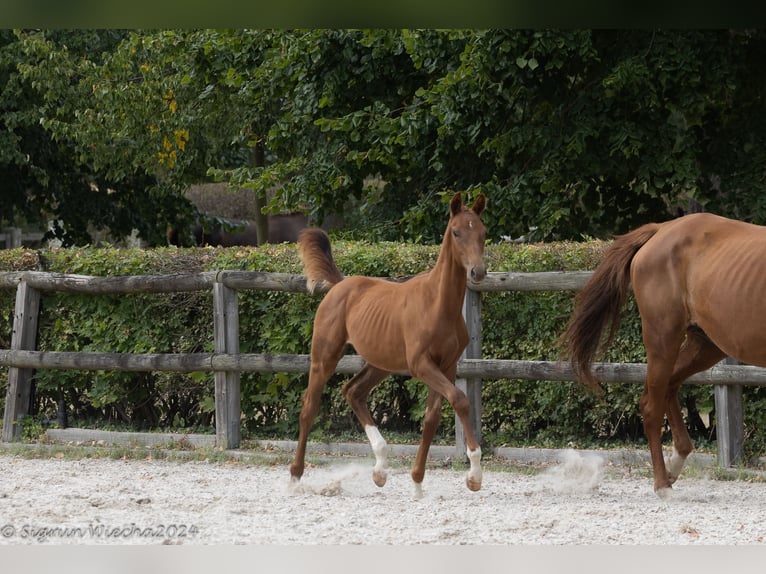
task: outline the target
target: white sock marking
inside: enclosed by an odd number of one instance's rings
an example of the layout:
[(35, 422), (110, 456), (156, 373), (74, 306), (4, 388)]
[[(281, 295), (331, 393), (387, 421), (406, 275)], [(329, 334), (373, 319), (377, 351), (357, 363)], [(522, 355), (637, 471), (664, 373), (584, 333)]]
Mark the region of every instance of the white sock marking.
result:
[(674, 479), (678, 478), (684, 466), (685, 462), (685, 457), (682, 457), (673, 447), (673, 451), (671, 457), (665, 460), (667, 469), (670, 477)]
[(374, 454), (376, 458), (375, 471), (380, 471), (384, 470), (386, 463), (387, 447), (387, 443), (380, 433), (377, 427), (372, 425), (369, 425), (364, 428), (369, 440)]
[(480, 463), (482, 451), (480, 447), (478, 447), (473, 451), (467, 448), (467, 455), (470, 463), (470, 467), (468, 477), (473, 481), (480, 484), (482, 480), (482, 471)]

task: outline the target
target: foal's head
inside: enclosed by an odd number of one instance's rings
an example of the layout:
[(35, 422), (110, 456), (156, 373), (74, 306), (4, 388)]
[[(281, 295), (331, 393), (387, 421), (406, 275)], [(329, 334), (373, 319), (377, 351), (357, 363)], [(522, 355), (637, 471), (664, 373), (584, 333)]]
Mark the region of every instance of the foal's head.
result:
[(460, 193), (456, 193), (450, 203), (451, 215), (446, 234), (451, 245), (453, 257), (463, 265), (470, 280), (477, 282), (483, 280), (486, 274), (486, 268), (483, 257), (486, 234), (486, 228), (479, 217), (486, 205), (486, 199), (483, 193), (479, 195), (471, 208), (463, 205)]

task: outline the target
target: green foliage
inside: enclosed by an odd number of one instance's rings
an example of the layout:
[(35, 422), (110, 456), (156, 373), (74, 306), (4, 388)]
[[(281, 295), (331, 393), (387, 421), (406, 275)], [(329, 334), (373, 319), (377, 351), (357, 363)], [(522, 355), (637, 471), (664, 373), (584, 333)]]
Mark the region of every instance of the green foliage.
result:
[(39, 440), (43, 435), (46, 430), (40, 417), (35, 417), (27, 415), (19, 420), (17, 424), (19, 424), (21, 428), (21, 437), (24, 442), (34, 442)]
[[(66, 244), (88, 244), (91, 240), (87, 228), (110, 229), (115, 237), (127, 236), (135, 228), (147, 239), (157, 241), (163, 237), (167, 219), (161, 217), (169, 209), (178, 210), (184, 203), (178, 196), (165, 194), (157, 187), (158, 179), (139, 164), (122, 173), (105, 164), (123, 156), (114, 149), (125, 137), (110, 132), (108, 149), (99, 148), (91, 130), (84, 132), (67, 129), (73, 117), (79, 117), (90, 128), (101, 119), (90, 117), (78, 107), (78, 103), (91, 101), (94, 84), (77, 81), (103, 64), (102, 58), (118, 46), (126, 35), (123, 31), (110, 30), (96, 31), (74, 30), (38, 31), (0, 32), (0, 77), (3, 87), (0, 91), (0, 132), (0, 174), (5, 182), (4, 202), (0, 216), (3, 225), (27, 224), (39, 230), (48, 229), (48, 222), (53, 221), (52, 233)], [(75, 144), (79, 135), (91, 141), (79, 150)], [(122, 110), (122, 117), (132, 117), (136, 112), (126, 113)], [(96, 151), (91, 157), (86, 151)]]
[(39, 225), (56, 220), (55, 232), (68, 244), (85, 244), (88, 226), (106, 227), (118, 238), (136, 229), (153, 245), (163, 244), (167, 225), (187, 225), (197, 214), (181, 192), (187, 184), (209, 177), (252, 190), (264, 211), (301, 210), (319, 224), (330, 214), (356, 214), (346, 222), (346, 238), (439, 243), (444, 200), (451, 190), (488, 193), (492, 208), (487, 215), (491, 237), (527, 235), (533, 228), (539, 240), (608, 236), (701, 207), (731, 217), (766, 224), (766, 194), (758, 166), (764, 164), (764, 85), (758, 73), (766, 51), (766, 30), (422, 30), (376, 29), (207, 30), (30, 30), (0, 33), (0, 174), (8, 184), (1, 220), (24, 218)]
[[(76, 294), (44, 295), (38, 344), (41, 350), (78, 351), (185, 353), (212, 351), (212, 298), (208, 292), (159, 295), (87, 296)], [(638, 403), (640, 384), (608, 384), (601, 399), (574, 383), (514, 380), (489, 380), (482, 387), (484, 437), (487, 444), (588, 446), (644, 441)], [(63, 399), (70, 419), (94, 425), (127, 425), (132, 428), (193, 428), (212, 433), (214, 406), (212, 374), (90, 372), (42, 369), (36, 373), (36, 416), (55, 420), (58, 402)], [(295, 245), (282, 244), (258, 248), (125, 250), (109, 249), (58, 249), (41, 252), (22, 250), (0, 253), (0, 270), (44, 268), (48, 271), (92, 275), (149, 274), (225, 269), (301, 273)], [(499, 292), (482, 294), (483, 357), (503, 359), (558, 360), (557, 342), (572, 309), (572, 292)], [(314, 314), (321, 298), (298, 293), (241, 291), (239, 295), (241, 352), (308, 354)], [(246, 435), (286, 438), (296, 436), (301, 396), (307, 382), (305, 374), (242, 373), (243, 428)], [(548, 271), (593, 269), (607, 243), (595, 241), (589, 243), (489, 244), (485, 254), (491, 271)], [(338, 266), (345, 272), (376, 276), (407, 276), (432, 267), (438, 253), (435, 246), (339, 241), (332, 242)], [(390, 377), (371, 393), (369, 403), (372, 414), (387, 432), (419, 433), (425, 406), (426, 389), (422, 382), (405, 377)], [(327, 386), (315, 430), (323, 436), (362, 431), (340, 392), (345, 376), (335, 375)], [(681, 401), (687, 412), (690, 431), (698, 444), (713, 440), (715, 417), (711, 386), (682, 386)], [(634, 301), (629, 299), (617, 338), (601, 360), (613, 362), (644, 362), (640, 323)], [(762, 389), (744, 389), (748, 456), (756, 456), (765, 449)], [(13, 317), (13, 291), (4, 289), (0, 325), (8, 347)], [(445, 402), (439, 433), (445, 440), (454, 434), (454, 412)], [(697, 411), (710, 419), (700, 424), (693, 417)]]

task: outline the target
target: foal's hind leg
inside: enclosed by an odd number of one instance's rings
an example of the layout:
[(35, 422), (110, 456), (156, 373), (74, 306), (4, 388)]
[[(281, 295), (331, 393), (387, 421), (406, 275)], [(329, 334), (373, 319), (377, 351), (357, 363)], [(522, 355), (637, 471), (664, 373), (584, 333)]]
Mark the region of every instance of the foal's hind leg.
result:
[(441, 416), (442, 395), (429, 387), (423, 424), (421, 443), (417, 452), (416, 459), (411, 472), (411, 476), (415, 485), (415, 498), (422, 498), (422, 482), (424, 478), (427, 455), (439, 424)]
[(365, 430), (376, 458), (376, 462), (373, 472), (373, 482), (380, 487), (385, 485), (387, 478), (385, 467), (386, 463), (387, 445), (374, 422), (367, 406), (367, 398), (371, 390), (383, 380), (389, 373), (367, 364), (363, 368), (363, 369), (344, 385), (342, 392)]
[(681, 349), (670, 380), (667, 393), (667, 414), (673, 440), (673, 455), (665, 460), (669, 482), (673, 484), (677, 479), (693, 446), (681, 412), (678, 394), (680, 386), (688, 377), (711, 367), (725, 357), (725, 353), (707, 338), (705, 334), (696, 329), (689, 329), (684, 343)]
[(302, 477), (305, 463), (305, 455), (307, 442), (310, 431), (319, 409), (322, 392), (329, 378), (333, 373), (337, 364), (341, 357), (345, 348), (345, 343), (333, 343), (328, 346), (320, 343), (315, 336), (312, 344), (311, 365), (309, 373), (309, 383), (303, 395), (299, 423), (299, 437), (293, 461), (290, 467), (290, 473), (293, 482), (297, 482)]

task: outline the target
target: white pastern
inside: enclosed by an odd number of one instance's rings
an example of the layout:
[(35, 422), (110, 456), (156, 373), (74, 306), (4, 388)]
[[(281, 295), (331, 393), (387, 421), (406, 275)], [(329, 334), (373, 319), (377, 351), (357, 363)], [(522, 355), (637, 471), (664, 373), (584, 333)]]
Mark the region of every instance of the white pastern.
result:
[(380, 433), (377, 427), (371, 425), (367, 425), (365, 430), (371, 445), (376, 461), (373, 471), (373, 481), (379, 486), (384, 486), (387, 475), (385, 468), (387, 460), (387, 443)]
[(471, 490), (477, 490), (480, 488), (482, 480), (482, 471), (480, 462), (481, 460), (481, 448), (477, 446), (476, 450), (467, 449), (467, 454), (470, 464), (467, 480), (468, 485)]
[(686, 457), (682, 457), (674, 447), (672, 454), (668, 459), (666, 456), (665, 463), (670, 480), (674, 482), (680, 475), (685, 463)]
[(658, 490), (657, 489), (656, 494), (660, 499), (665, 501), (670, 500), (675, 496), (674, 490), (671, 488), (662, 488)]

